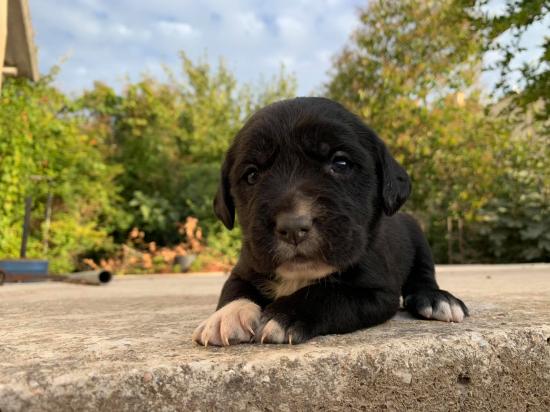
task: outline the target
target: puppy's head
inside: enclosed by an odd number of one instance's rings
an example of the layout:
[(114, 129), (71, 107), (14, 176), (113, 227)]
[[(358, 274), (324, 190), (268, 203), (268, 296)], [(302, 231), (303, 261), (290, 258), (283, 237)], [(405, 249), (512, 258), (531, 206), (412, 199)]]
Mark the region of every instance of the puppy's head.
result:
[(233, 228), (236, 212), (243, 231), (243, 256), (252, 269), (260, 273), (274, 273), (286, 279), (304, 280), (322, 277), (353, 265), (366, 250), (369, 241), (375, 234), (382, 214), (394, 215), (410, 194), (410, 181), (406, 172), (392, 157), (381, 140), (357, 117), (335, 102), (321, 98), (297, 98), (272, 104), (255, 113), (239, 132), (228, 152), (222, 168), (221, 181), (214, 203), (215, 213), (229, 229)]

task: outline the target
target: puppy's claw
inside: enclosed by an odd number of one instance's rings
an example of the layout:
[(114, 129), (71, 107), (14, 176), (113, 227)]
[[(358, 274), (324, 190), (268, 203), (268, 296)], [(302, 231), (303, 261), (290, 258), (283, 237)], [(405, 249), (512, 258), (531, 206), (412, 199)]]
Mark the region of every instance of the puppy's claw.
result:
[(287, 343), (287, 340), (285, 330), (275, 319), (271, 319), (265, 324), (261, 330), (262, 332), (262, 337), (259, 343), (267, 343), (278, 344)]
[(255, 333), (251, 327), (247, 325), (246, 327), (248, 331), (249, 331), (252, 336), (255, 336)]
[(289, 334), (289, 344), (292, 345), (292, 336), (293, 335)]

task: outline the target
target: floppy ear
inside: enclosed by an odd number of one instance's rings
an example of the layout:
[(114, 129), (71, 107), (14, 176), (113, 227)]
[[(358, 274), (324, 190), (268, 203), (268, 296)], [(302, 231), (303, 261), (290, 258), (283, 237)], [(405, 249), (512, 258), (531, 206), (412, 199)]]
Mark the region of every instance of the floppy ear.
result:
[(392, 157), (384, 143), (378, 137), (377, 142), (378, 157), (380, 162), (383, 205), (384, 213), (389, 216), (397, 212), (409, 197), (411, 190), (411, 182), (407, 173), (401, 165)]
[(234, 227), (235, 215), (235, 206), (230, 192), (229, 171), (230, 166), (229, 163), (229, 154), (228, 154), (223, 164), (221, 174), (221, 178), (219, 186), (213, 202), (214, 211), (216, 215), (223, 223), (230, 231)]

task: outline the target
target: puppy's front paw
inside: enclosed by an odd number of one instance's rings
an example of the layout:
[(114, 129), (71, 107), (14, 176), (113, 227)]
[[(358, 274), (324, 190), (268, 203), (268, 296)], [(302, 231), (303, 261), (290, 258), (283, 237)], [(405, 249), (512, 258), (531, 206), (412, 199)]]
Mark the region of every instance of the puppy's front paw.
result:
[(260, 326), (254, 340), (260, 343), (293, 344), (303, 343), (313, 337), (309, 330), (304, 322), (293, 319), (283, 312), (276, 312), (270, 305), (265, 309), (261, 319)]
[(217, 346), (226, 346), (246, 342), (251, 342), (254, 336), (260, 321), (261, 311), (260, 306), (247, 299), (239, 299), (225, 305), (200, 324), (195, 330), (192, 337), (193, 341), (199, 344), (206, 346), (209, 344)]
[(441, 290), (425, 290), (405, 297), (404, 304), (405, 308), (412, 314), (420, 318), (437, 320), (449, 322), (462, 322), (465, 317), (470, 315), (465, 304), (459, 299), (448, 292)]

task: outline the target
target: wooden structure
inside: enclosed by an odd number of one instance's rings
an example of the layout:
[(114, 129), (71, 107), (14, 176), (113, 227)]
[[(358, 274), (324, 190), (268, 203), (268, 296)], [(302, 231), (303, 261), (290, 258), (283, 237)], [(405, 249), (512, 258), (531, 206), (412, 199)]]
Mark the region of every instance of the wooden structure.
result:
[(26, 77), (34, 81), (38, 80), (39, 76), (37, 62), (36, 53), (30, 16), (28, 0), (0, 0), (0, 89), (2, 84), (2, 78), (5, 76), (19, 76)]

